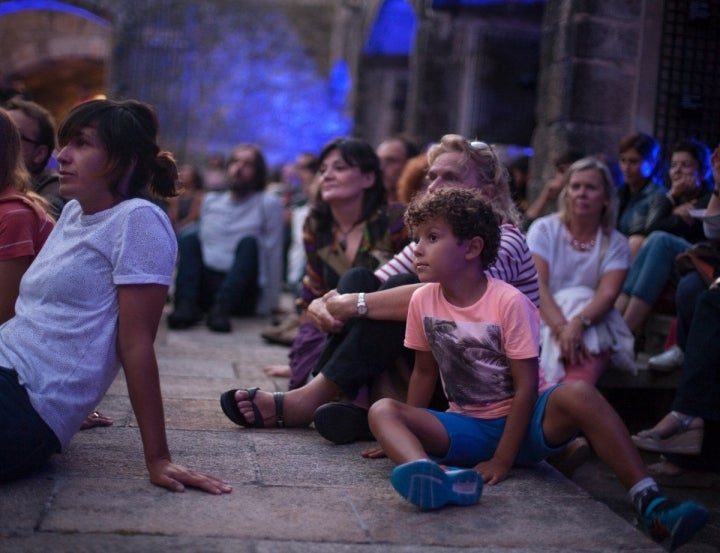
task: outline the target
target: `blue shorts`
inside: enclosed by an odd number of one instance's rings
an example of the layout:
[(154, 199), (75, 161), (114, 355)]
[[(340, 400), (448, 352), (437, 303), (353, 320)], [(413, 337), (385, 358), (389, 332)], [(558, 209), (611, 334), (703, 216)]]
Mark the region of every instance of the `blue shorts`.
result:
[[(438, 463), (460, 467), (472, 467), (493, 457), (497, 446), (503, 433), (507, 417), (492, 419), (480, 419), (457, 413), (429, 411), (444, 425), (450, 440), (450, 445), (445, 456), (441, 458), (432, 458)], [(546, 404), (551, 393), (558, 386), (554, 386), (540, 394), (536, 402), (529, 425), (514, 464), (519, 465), (534, 464), (543, 460), (550, 455), (564, 449), (569, 441), (557, 446), (550, 446), (546, 443), (542, 428)]]

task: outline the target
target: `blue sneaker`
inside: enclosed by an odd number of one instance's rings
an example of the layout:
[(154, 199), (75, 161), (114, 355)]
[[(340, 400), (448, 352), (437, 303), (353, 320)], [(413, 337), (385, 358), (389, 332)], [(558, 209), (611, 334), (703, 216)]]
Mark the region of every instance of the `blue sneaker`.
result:
[(678, 503), (662, 498), (657, 498), (650, 504), (643, 517), (643, 521), (651, 537), (660, 543), (669, 537), (670, 541), (669, 550), (673, 551), (687, 542), (700, 530), (704, 527), (710, 517), (709, 511), (701, 505), (692, 501)]
[(447, 504), (470, 505), (478, 502), (482, 494), (483, 482), (480, 476), (474, 469), (449, 469), (445, 470), (436, 463), (429, 460), (418, 460), (396, 466), (390, 476), (391, 483), (398, 493), (410, 502), (424, 509), (437, 509)]

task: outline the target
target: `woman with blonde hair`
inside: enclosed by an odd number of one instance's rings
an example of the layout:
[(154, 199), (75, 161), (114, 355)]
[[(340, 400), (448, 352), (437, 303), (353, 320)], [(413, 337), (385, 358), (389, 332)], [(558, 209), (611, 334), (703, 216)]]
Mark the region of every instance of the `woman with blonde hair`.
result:
[(582, 380), (594, 385), (612, 358), (614, 365), (634, 371), (633, 344), (632, 336), (614, 306), (630, 264), (630, 252), (627, 238), (615, 229), (617, 203), (613, 177), (607, 165), (595, 158), (587, 157), (573, 163), (567, 171), (565, 185), (560, 195), (558, 212), (538, 219), (528, 229), (528, 242), (537, 268), (540, 287), (541, 339), (541, 364), (549, 382)]

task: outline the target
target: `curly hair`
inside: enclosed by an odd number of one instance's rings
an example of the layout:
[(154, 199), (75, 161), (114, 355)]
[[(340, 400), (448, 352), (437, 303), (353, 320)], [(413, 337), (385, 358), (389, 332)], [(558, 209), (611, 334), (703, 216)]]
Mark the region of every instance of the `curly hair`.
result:
[(454, 236), (460, 241), (477, 237), (482, 238), (484, 244), (480, 259), (484, 268), (491, 266), (495, 261), (500, 242), (500, 232), (501, 216), (495, 210), (490, 202), (483, 198), (479, 191), (474, 190), (449, 188), (441, 189), (413, 200), (406, 210), (405, 222), (413, 235), (418, 227), (433, 220), (440, 219), (446, 221), (451, 228)]

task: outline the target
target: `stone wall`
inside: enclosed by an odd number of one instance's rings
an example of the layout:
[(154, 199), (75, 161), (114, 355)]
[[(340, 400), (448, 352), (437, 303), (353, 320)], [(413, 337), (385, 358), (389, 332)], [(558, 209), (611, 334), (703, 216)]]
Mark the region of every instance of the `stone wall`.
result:
[[(645, 0), (608, 0), (601, 2), (579, 2), (572, 0), (547, 0), (542, 27), (542, 44), (535, 130), (532, 141), (535, 156), (531, 164), (531, 189), (538, 190), (553, 171), (552, 162), (557, 155), (570, 149), (581, 150), (588, 154), (603, 154), (613, 160), (617, 158), (617, 144), (623, 136), (635, 130), (652, 132), (649, 123), (655, 100), (650, 82), (640, 82), (640, 75), (648, 76), (648, 68), (657, 65), (657, 45), (648, 44), (651, 35), (646, 32), (646, 27), (659, 26), (658, 22), (647, 21)], [(644, 120), (637, 117), (639, 102), (643, 105)]]

